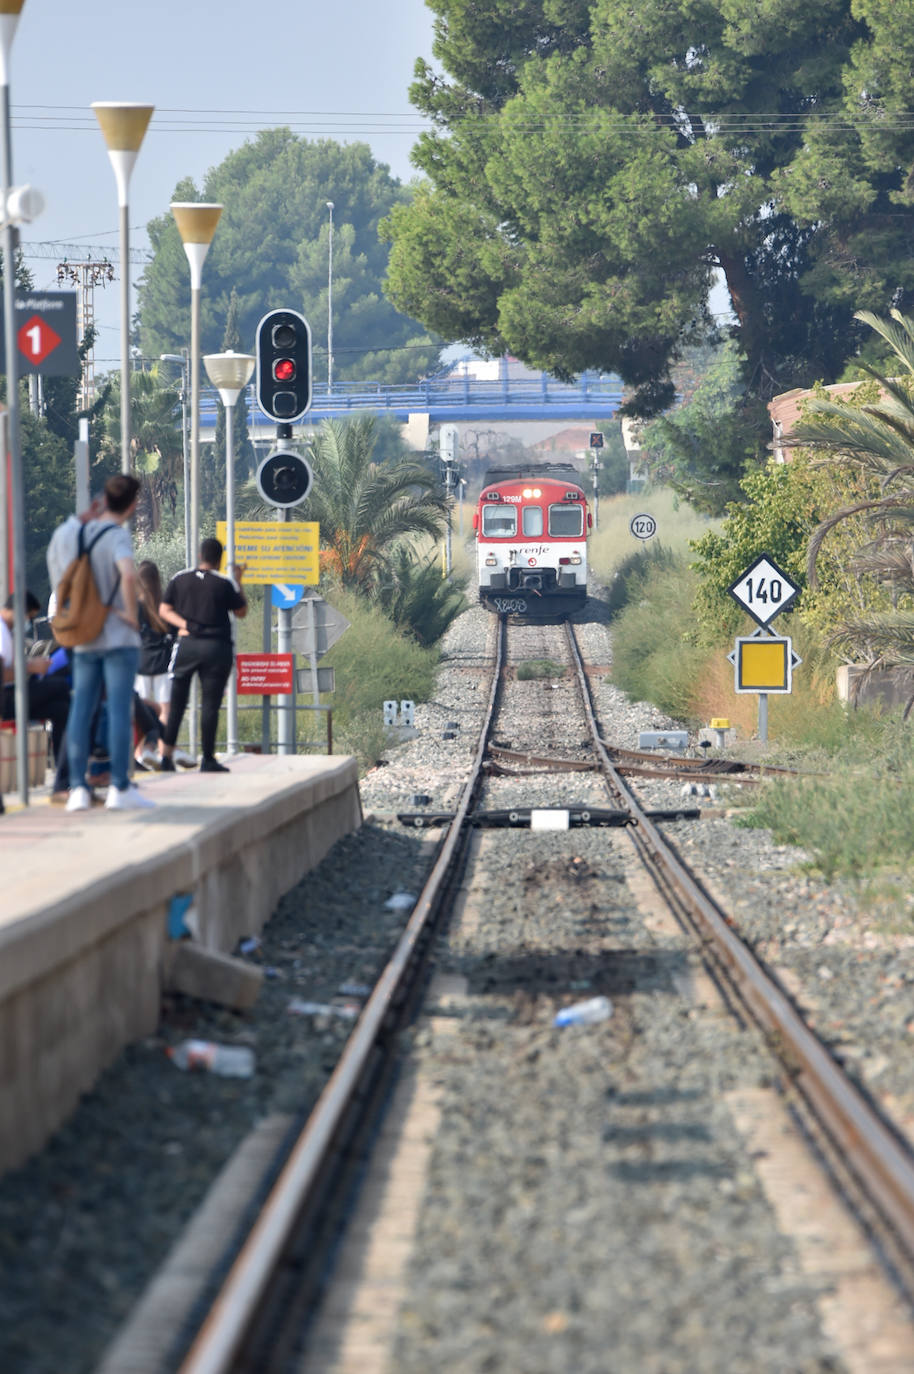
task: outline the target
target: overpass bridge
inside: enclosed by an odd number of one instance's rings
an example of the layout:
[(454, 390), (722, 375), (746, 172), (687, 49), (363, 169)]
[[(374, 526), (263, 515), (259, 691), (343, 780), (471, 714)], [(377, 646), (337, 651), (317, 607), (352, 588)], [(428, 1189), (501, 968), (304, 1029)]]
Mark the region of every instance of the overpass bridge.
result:
[[(538, 375), (483, 380), (468, 375), (436, 377), (410, 385), (386, 385), (361, 382), (335, 384), (330, 392), (325, 383), (314, 385), (311, 408), (305, 420), (295, 427), (312, 428), (325, 418), (344, 418), (367, 413), (385, 414), (405, 424), (414, 414), (428, 414), (430, 425), (461, 421), (531, 421), (573, 420), (596, 423), (612, 416), (621, 407), (623, 386), (619, 378), (608, 374), (584, 373), (574, 383), (561, 383), (545, 372)], [(246, 392), (247, 421), (252, 440), (272, 438), (276, 423), (263, 416), (254, 403), (252, 386)], [(213, 439), (220, 402), (213, 388), (201, 389), (201, 440)]]

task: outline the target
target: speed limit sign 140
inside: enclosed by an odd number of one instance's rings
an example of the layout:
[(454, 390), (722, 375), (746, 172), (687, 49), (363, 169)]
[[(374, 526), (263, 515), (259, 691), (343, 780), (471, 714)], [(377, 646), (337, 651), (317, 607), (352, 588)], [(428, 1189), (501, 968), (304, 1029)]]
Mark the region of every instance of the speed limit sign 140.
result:
[(759, 625), (766, 626), (777, 615), (789, 607), (801, 589), (767, 554), (763, 554), (731, 584), (727, 591)]

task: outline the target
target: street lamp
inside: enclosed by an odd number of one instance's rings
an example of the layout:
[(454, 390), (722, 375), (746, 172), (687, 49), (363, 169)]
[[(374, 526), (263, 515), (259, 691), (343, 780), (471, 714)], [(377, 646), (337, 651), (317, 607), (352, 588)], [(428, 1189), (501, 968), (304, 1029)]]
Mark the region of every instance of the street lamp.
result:
[(191, 407), (190, 502), (190, 540), (191, 558), (188, 566), (194, 566), (199, 546), (200, 426), (200, 296), (203, 266), (223, 208), (221, 204), (184, 202), (171, 204), (171, 210), (184, 245), (190, 268), (191, 282), (191, 352), (190, 357)]
[[(235, 563), (234, 470), (233, 439), (233, 425), (234, 407), (240, 394), (250, 379), (255, 365), (254, 356), (229, 351), (221, 354), (207, 355), (203, 359), (208, 377), (219, 393), (225, 409), (226, 431), (226, 570), (231, 578)], [(233, 666), (227, 705), (227, 750), (230, 755), (238, 752), (238, 718), (236, 677)]]
[(14, 619), (13, 638), (15, 685), (16, 755), (20, 797), (23, 805), (28, 805), (28, 704), (25, 647), (25, 535), (24, 488), (20, 448), (15, 313), (15, 261), (16, 235), (7, 204), (12, 185), (12, 158), (10, 118), (9, 58), (24, 0), (0, 0), (0, 127), (0, 178), (4, 211), (2, 238), (4, 286), (4, 333), (6, 360), (7, 401), (6, 434), (9, 456), (9, 505), (12, 517), (12, 591), (14, 599)]
[(190, 537), (190, 493), (187, 415), (188, 393), (188, 359), (186, 350), (180, 354), (160, 354), (160, 361), (170, 361), (181, 367), (181, 385), (180, 398), (182, 410), (182, 445), (184, 496), (184, 522), (186, 566), (190, 568), (194, 565), (193, 554)]
[(326, 204), (329, 211), (328, 256), (328, 397), (332, 390), (333, 344), (332, 284), (333, 256), (333, 220), (334, 202), (328, 200)]
[(130, 307), (129, 284), (129, 222), (128, 193), (131, 173), (155, 106), (132, 103), (93, 102), (92, 107), (105, 140), (117, 183), (120, 223), (121, 291), (121, 471), (128, 474), (132, 468), (130, 441)]

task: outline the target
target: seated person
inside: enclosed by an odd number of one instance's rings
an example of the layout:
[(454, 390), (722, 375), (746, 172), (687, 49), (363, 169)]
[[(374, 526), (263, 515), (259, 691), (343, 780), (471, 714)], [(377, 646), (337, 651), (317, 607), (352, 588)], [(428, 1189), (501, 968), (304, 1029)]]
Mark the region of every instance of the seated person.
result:
[[(50, 721), (54, 759), (58, 761), (69, 712), (70, 688), (66, 674), (58, 673), (47, 674), (51, 659), (47, 657), (30, 657), (26, 660), (28, 707), (29, 721)], [(15, 720), (15, 670), (13, 644), (13, 627), (14, 623), (13, 600), (11, 595), (0, 610), (0, 658), (3, 664), (0, 691), (0, 720)], [(26, 592), (26, 615), (29, 620), (39, 612), (39, 603), (32, 593)]]

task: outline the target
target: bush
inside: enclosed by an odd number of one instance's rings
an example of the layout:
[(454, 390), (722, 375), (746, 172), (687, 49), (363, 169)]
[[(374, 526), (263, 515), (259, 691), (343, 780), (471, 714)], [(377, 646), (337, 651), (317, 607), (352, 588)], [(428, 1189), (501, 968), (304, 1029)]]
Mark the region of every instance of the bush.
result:
[(406, 545), (399, 547), (391, 561), (390, 576), (382, 581), (374, 594), (374, 600), (399, 629), (411, 635), (422, 645), (430, 646), (440, 639), (454, 619), (465, 609), (467, 604), (464, 594), (465, 580), (456, 576), (446, 579), (442, 573), (439, 560), (434, 550), (423, 557), (416, 554)]
[(613, 681), (634, 700), (651, 701), (673, 718), (688, 719), (694, 715), (695, 692), (704, 654), (687, 640), (684, 631), (690, 620), (695, 581), (684, 559), (671, 557), (659, 560), (639, 573), (632, 573), (627, 581), (628, 602), (613, 624)]

